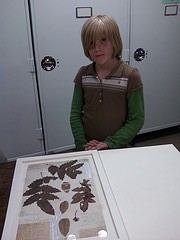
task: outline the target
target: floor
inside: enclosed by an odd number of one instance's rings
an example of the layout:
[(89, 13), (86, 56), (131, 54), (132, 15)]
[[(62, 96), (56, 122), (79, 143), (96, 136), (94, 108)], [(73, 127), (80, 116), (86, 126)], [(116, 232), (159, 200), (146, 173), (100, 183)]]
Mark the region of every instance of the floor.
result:
[(169, 144), (173, 144), (180, 152), (180, 126), (178, 127), (174, 127), (157, 131), (149, 133), (142, 134), (137, 136), (134, 140), (133, 143), (133, 147), (139, 147), (156, 145)]
[(0, 237), (2, 234), (2, 232), (4, 224), (6, 213), (7, 208), (8, 204), (9, 194), (10, 196), (11, 187), (14, 171), (15, 166), (16, 162), (14, 160), (13, 162), (9, 162), (3, 163), (0, 164)]

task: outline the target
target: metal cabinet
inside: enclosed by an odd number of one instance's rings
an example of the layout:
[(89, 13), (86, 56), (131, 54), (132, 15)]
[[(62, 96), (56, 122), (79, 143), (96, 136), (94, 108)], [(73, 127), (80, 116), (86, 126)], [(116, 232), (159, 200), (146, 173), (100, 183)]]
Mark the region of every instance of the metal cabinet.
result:
[(26, 13), (27, 9), (24, 8), (24, 0), (18, 0), (14, 1), (6, 0), (1, 0), (0, 15), (0, 85), (1, 83), (0, 92), (0, 147), (4, 154), (9, 159), (15, 158), (18, 156), (27, 156), (41, 154), (44, 152), (44, 148), (42, 139), (41, 128), (42, 128), (40, 116), (39, 104), (37, 91), (35, 74), (33, 68), (31, 43), (29, 44), (31, 40), (28, 35), (27, 22), (28, 21)]
[(30, 0), (31, 6), (33, 33), (35, 47), (37, 66), (38, 79), (40, 87), (41, 102), (42, 108), (42, 113), (45, 130), (45, 139), (46, 149), (48, 153), (59, 151), (74, 147), (72, 135), (69, 120), (72, 95), (74, 85), (73, 82), (75, 75), (80, 67), (89, 63), (89, 61), (84, 55), (81, 44), (80, 33), (82, 26), (89, 16), (99, 14), (105, 14), (112, 15), (117, 21), (120, 27), (124, 44), (124, 57), (128, 61), (129, 45), (129, 28), (130, 0), (113, 0), (110, 4), (109, 0), (103, 1), (103, 8), (101, 1), (88, 1), (80, 0), (72, 1), (60, 0), (62, 1), (54, 0), (50, 1), (46, 0)]
[[(162, 1), (153, 0), (149, 1), (139, 0), (137, 1), (132, 1), (131, 14), (131, 19), (130, 60), (130, 64), (136, 67), (140, 70), (144, 87), (145, 109), (145, 123), (141, 132), (147, 132), (180, 125), (180, 103), (179, 99), (180, 89), (180, 80), (179, 82), (180, 70), (179, 66), (180, 58), (180, 49), (179, 45), (180, 41), (180, 29), (179, 25), (180, 21), (180, 13), (178, 10), (179, 4), (163, 4)], [(136, 59), (138, 50), (140, 59)]]

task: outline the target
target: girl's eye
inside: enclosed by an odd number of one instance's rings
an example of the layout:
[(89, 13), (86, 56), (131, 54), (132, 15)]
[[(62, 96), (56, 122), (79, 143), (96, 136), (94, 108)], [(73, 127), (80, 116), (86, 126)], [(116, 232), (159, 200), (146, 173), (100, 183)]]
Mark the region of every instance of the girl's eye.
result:
[(105, 42), (107, 39), (106, 38), (102, 38), (101, 41)]

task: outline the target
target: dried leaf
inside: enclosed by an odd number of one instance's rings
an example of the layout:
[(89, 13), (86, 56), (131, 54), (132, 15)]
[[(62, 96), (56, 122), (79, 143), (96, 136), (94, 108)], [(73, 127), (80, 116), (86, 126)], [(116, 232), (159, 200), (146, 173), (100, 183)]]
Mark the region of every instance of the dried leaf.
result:
[(68, 162), (67, 162), (61, 165), (61, 168), (65, 168), (64, 169), (69, 167), (76, 163), (78, 160), (73, 160)]
[(85, 192), (85, 197), (87, 198), (91, 198), (96, 197), (90, 192)]
[(31, 196), (24, 202), (23, 206), (26, 206), (38, 201), (40, 198), (41, 200), (41, 194), (37, 194), (39, 193), (35, 194)]
[(42, 199), (51, 200), (59, 199), (59, 197), (53, 194), (45, 193), (43, 193), (39, 195), (42, 195)]
[(84, 212), (86, 212), (88, 208), (88, 199), (85, 200), (80, 202), (80, 209)]
[(89, 203), (93, 203), (97, 202), (92, 198), (96, 197), (91, 193), (91, 187), (90, 189), (91, 184), (88, 184), (89, 180), (83, 179), (83, 182), (79, 183), (81, 184), (81, 187), (77, 187), (72, 190), (72, 191), (76, 191), (77, 193), (73, 195), (72, 199), (74, 200), (70, 203), (73, 204), (80, 202), (80, 208), (83, 212), (87, 211), (89, 204)]
[(70, 220), (67, 218), (63, 218), (65, 219), (61, 219), (59, 222), (59, 228), (61, 233), (65, 238), (67, 234), (68, 234), (70, 226)]
[(68, 168), (66, 171), (66, 173), (71, 179), (75, 179), (77, 175), (82, 173), (82, 171), (78, 170), (77, 169), (81, 167), (81, 165), (82, 167), (84, 163), (81, 163), (77, 164)]
[(34, 181), (29, 185), (28, 186), (29, 188), (33, 188), (37, 186), (40, 186), (43, 182), (42, 178), (40, 179), (38, 179)]
[(40, 179), (38, 179), (34, 181), (29, 185), (27, 186), (30, 188), (34, 188), (34, 187), (42, 185), (44, 183), (49, 183), (50, 180), (55, 180), (58, 178), (56, 177), (51, 176), (48, 176), (44, 177)]
[(76, 179), (77, 175), (76, 171), (71, 171), (73, 170), (69, 169), (66, 171), (67, 176), (68, 176), (72, 179)]
[(60, 211), (62, 214), (66, 212), (69, 206), (69, 205), (68, 201), (63, 201), (60, 205)]
[(55, 175), (57, 172), (58, 177), (62, 180), (64, 179), (65, 175), (68, 175), (71, 179), (75, 179), (77, 175), (82, 173), (82, 171), (78, 170), (77, 169), (81, 167), (85, 163), (81, 163), (74, 165), (78, 160), (72, 160), (74, 161), (67, 162), (63, 164), (59, 167), (51, 165), (48, 169), (49, 172), (53, 175)]
[(88, 184), (89, 180), (87, 179), (88, 180), (84, 179), (83, 178), (83, 182), (79, 183), (83, 186), (91, 186), (91, 184)]
[(45, 193), (41, 193), (39, 194), (35, 194), (31, 196), (24, 202), (23, 206), (27, 206), (36, 202), (39, 200), (53, 200), (58, 199), (60, 198), (52, 194)]
[(63, 169), (60, 168), (62, 167), (58, 168), (57, 174), (58, 172), (58, 176), (62, 181), (64, 179), (65, 175), (65, 170)]
[(42, 192), (52, 193), (61, 192), (59, 189), (51, 187), (52, 186), (47, 185), (43, 185), (41, 189)]
[(95, 200), (91, 198), (92, 199), (88, 199), (88, 202), (91, 203), (95, 203), (96, 201)]
[(41, 191), (41, 187), (40, 186), (36, 186), (36, 187), (30, 189), (25, 192), (24, 192), (23, 196), (29, 196), (37, 193)]
[(58, 177), (49, 176), (45, 176), (47, 177), (43, 177), (42, 179), (44, 183), (49, 183), (50, 180), (56, 180), (57, 178)]
[(74, 200), (70, 203), (73, 204), (80, 202), (83, 198), (84, 195), (81, 193), (77, 193), (75, 194), (74, 194), (72, 198)]
[(58, 168), (57, 166), (51, 165), (48, 169), (48, 170), (52, 175), (56, 175), (54, 174), (57, 172)]
[[(84, 193), (87, 195), (91, 193), (91, 188), (87, 187), (84, 187)], [(94, 195), (93, 194), (93, 196), (94, 196)]]
[(82, 187), (79, 187), (72, 189), (72, 191), (79, 192), (85, 191), (84, 190), (84, 188)]
[(60, 192), (60, 190), (56, 188), (54, 188), (48, 185), (44, 185), (42, 186), (37, 186), (26, 191), (23, 195), (24, 196), (29, 196), (35, 194), (39, 192), (43, 192), (50, 193)]
[(76, 174), (79, 175), (77, 174), (82, 174), (82, 171), (78, 170), (76, 170)]
[(56, 215), (55, 214), (54, 210), (52, 206), (47, 200), (43, 199), (42, 200), (38, 200), (37, 203), (37, 207), (38, 205), (41, 209), (43, 211), (48, 214), (52, 215)]
[(77, 164), (71, 167), (71, 168), (76, 169), (77, 169), (84, 165), (84, 163), (81, 163)]

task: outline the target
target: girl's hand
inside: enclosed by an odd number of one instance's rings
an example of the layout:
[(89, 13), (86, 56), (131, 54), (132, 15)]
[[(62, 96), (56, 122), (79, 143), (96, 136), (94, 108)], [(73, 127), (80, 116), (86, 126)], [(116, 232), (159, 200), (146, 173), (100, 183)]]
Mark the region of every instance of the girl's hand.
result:
[(97, 150), (108, 149), (108, 145), (106, 143), (97, 141), (98, 140), (94, 140), (90, 141), (86, 144), (84, 145), (84, 149), (87, 150)]

